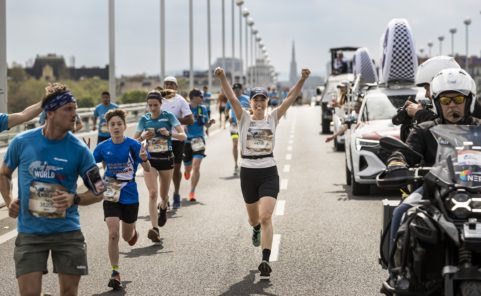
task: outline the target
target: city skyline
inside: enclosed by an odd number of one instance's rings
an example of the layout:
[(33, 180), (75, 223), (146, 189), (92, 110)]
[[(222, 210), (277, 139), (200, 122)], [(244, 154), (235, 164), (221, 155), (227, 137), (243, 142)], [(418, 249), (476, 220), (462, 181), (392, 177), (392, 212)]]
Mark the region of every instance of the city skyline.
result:
[[(279, 0), (274, 13), (271, 1), (247, 1), (243, 4), (250, 12), (269, 52), (272, 64), (281, 75), (280, 79), (288, 79), (292, 40), (296, 42), (296, 59), (299, 67), (310, 67), (316, 75), (323, 73), (329, 57), (327, 48), (347, 45), (368, 47), (375, 60), (379, 61), (380, 51), (379, 39), (389, 20), (396, 17), (403, 17), (408, 20), (413, 30), (417, 49), (424, 48), (424, 54), (428, 54), (427, 41), (433, 41), (432, 53), (437, 55), (439, 46), (437, 36), (444, 35), (444, 54), (451, 54), (451, 43), (450, 28), (456, 27), (455, 42), (455, 52), (465, 55), (465, 33), (464, 18), (469, 17), (473, 20), (469, 28), (471, 55), (480, 55), (481, 41), (478, 37), (481, 33), (481, 16), (476, 1), (462, 1), (458, 3), (431, 0), (422, 2), (407, 1), (395, 5), (376, 0), (365, 1), (363, 6), (352, 0), (345, 0), (334, 3), (311, 0), (298, 0), (294, 6), (291, 1)], [(103, 66), (108, 64), (107, 1), (86, 0), (81, 2), (52, 0), (46, 3), (32, 0), (7, 0), (7, 60), (10, 66), (14, 61), (23, 65), (38, 54), (53, 53), (64, 56), (68, 64), (71, 56), (75, 57), (77, 67)], [(135, 3), (116, 1), (116, 76), (138, 74), (157, 75), (160, 70), (159, 2), (143, 0)], [(173, 73), (188, 69), (188, 1), (166, 1), (166, 72)], [(207, 70), (207, 34), (206, 1), (194, 1), (194, 70)], [(221, 1), (212, 0), (212, 61), (222, 56), (221, 33)], [(226, 57), (231, 57), (231, 1), (226, 0)], [(235, 57), (239, 55), (238, 7), (235, 6)], [(55, 18), (51, 18), (50, 11), (56, 11)], [(436, 14), (428, 12), (436, 6)]]

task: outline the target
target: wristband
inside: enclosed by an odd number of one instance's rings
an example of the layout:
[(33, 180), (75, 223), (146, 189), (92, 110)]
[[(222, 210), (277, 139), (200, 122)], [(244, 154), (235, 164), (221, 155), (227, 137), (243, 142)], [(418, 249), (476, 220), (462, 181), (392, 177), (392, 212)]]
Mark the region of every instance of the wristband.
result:
[(79, 205), (80, 203), (80, 197), (79, 195), (75, 193), (74, 195), (73, 202), (74, 205)]

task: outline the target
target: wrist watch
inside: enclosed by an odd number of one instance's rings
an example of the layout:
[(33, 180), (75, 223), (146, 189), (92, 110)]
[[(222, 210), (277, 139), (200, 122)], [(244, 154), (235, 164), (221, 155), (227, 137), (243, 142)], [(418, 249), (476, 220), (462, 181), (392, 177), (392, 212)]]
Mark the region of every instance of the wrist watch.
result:
[(79, 195), (75, 193), (74, 195), (73, 202), (74, 205), (79, 205), (80, 203), (80, 197)]

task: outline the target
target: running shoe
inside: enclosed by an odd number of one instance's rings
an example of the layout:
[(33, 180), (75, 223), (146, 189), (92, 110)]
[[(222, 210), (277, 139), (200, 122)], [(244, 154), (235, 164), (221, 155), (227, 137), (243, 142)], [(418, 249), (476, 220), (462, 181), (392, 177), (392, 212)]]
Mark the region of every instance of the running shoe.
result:
[(120, 275), (117, 271), (113, 271), (110, 279), (108, 283), (108, 287), (109, 287), (116, 291), (120, 290), (122, 288), (122, 284), (120, 280)]
[(258, 247), (260, 246), (261, 242), (261, 229), (257, 230), (253, 228), (252, 238), (252, 242), (253, 246)]
[(263, 280), (269, 280), (270, 278), (270, 274), (272, 271), (272, 270), (268, 262), (266, 261), (261, 261), (263, 262), (259, 265), (258, 269), (260, 272), (260, 279)]
[(148, 238), (154, 243), (159, 243), (161, 242), (159, 233), (158, 229), (152, 228), (153, 229), (149, 229), (148, 234)]
[(135, 228), (134, 233), (133, 237), (128, 241), (128, 243), (130, 246), (134, 246), (136, 243), (138, 239), (139, 234), (137, 230)]
[(167, 208), (163, 209), (160, 206), (159, 210), (158, 219), (158, 223), (159, 227), (163, 227), (166, 223), (167, 219)]
[(177, 209), (181, 207), (180, 196), (179, 194), (175, 193), (173, 195), (173, 209)]
[(190, 192), (189, 195), (189, 201), (192, 202), (196, 202), (195, 192)]
[(184, 176), (185, 180), (189, 180), (191, 175), (189, 174), (191, 173), (185, 172), (184, 171)]

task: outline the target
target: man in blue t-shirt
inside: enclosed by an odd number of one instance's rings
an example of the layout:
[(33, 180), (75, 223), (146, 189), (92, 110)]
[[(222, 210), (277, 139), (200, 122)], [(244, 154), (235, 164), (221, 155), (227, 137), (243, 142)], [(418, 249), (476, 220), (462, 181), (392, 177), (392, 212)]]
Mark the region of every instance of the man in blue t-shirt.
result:
[(99, 118), (98, 129), (98, 134), (97, 145), (105, 140), (110, 138), (110, 134), (107, 127), (107, 123), (105, 119), (105, 115), (109, 110), (118, 108), (118, 105), (114, 103), (111, 103), (110, 93), (106, 91), (102, 92), (101, 104), (97, 105), (94, 111), (93, 121), (93, 125), (92, 129), (94, 132), (97, 128), (97, 118)]
[[(84, 143), (79, 140), (69, 132), (75, 123), (77, 103), (65, 85), (55, 83), (47, 87), (47, 96), (42, 100), (42, 105), (48, 117), (45, 126), (24, 132), (16, 136), (10, 143), (0, 170), (0, 192), (8, 207), (10, 217), (18, 219), (17, 227), (18, 231), (14, 252), (15, 268), (20, 294), (24, 295), (41, 295), (42, 276), (47, 270), (47, 260), (51, 251), (54, 271), (59, 274), (60, 288), (60, 295), (76, 295), (81, 275), (88, 274), (86, 246), (80, 227), (78, 205), (88, 205), (102, 200), (102, 193), (105, 188), (92, 155)], [(12, 174), (18, 167), (18, 200), (11, 195), (11, 185)], [(80, 175), (89, 189), (86, 193), (77, 194), (77, 180)]]
[(39, 115), (42, 110), (41, 105), (41, 101), (26, 108), (22, 111), (17, 113), (10, 114), (4, 113), (0, 113), (0, 132), (2, 132), (20, 124), (27, 122), (33, 119)]
[(203, 103), (205, 106), (207, 110), (208, 115), (207, 113), (209, 120), (211, 116), (211, 101), (212, 93), (208, 91), (208, 87), (206, 84), (203, 88), (203, 94), (202, 92), (203, 98)]
[[(230, 129), (231, 137), (233, 145), (233, 154), (235, 165), (234, 172), (234, 176), (238, 175), (239, 170), (238, 163), (238, 140), (239, 136), (238, 131), (237, 120), (231, 106), (230, 102), (227, 102), (226, 109), (226, 117), (230, 113), (229, 119), (230, 123)], [(232, 88), (241, 105), (245, 109), (250, 109), (250, 104), (249, 97), (243, 94), (243, 88), (242, 84), (238, 83), (234, 83)]]

